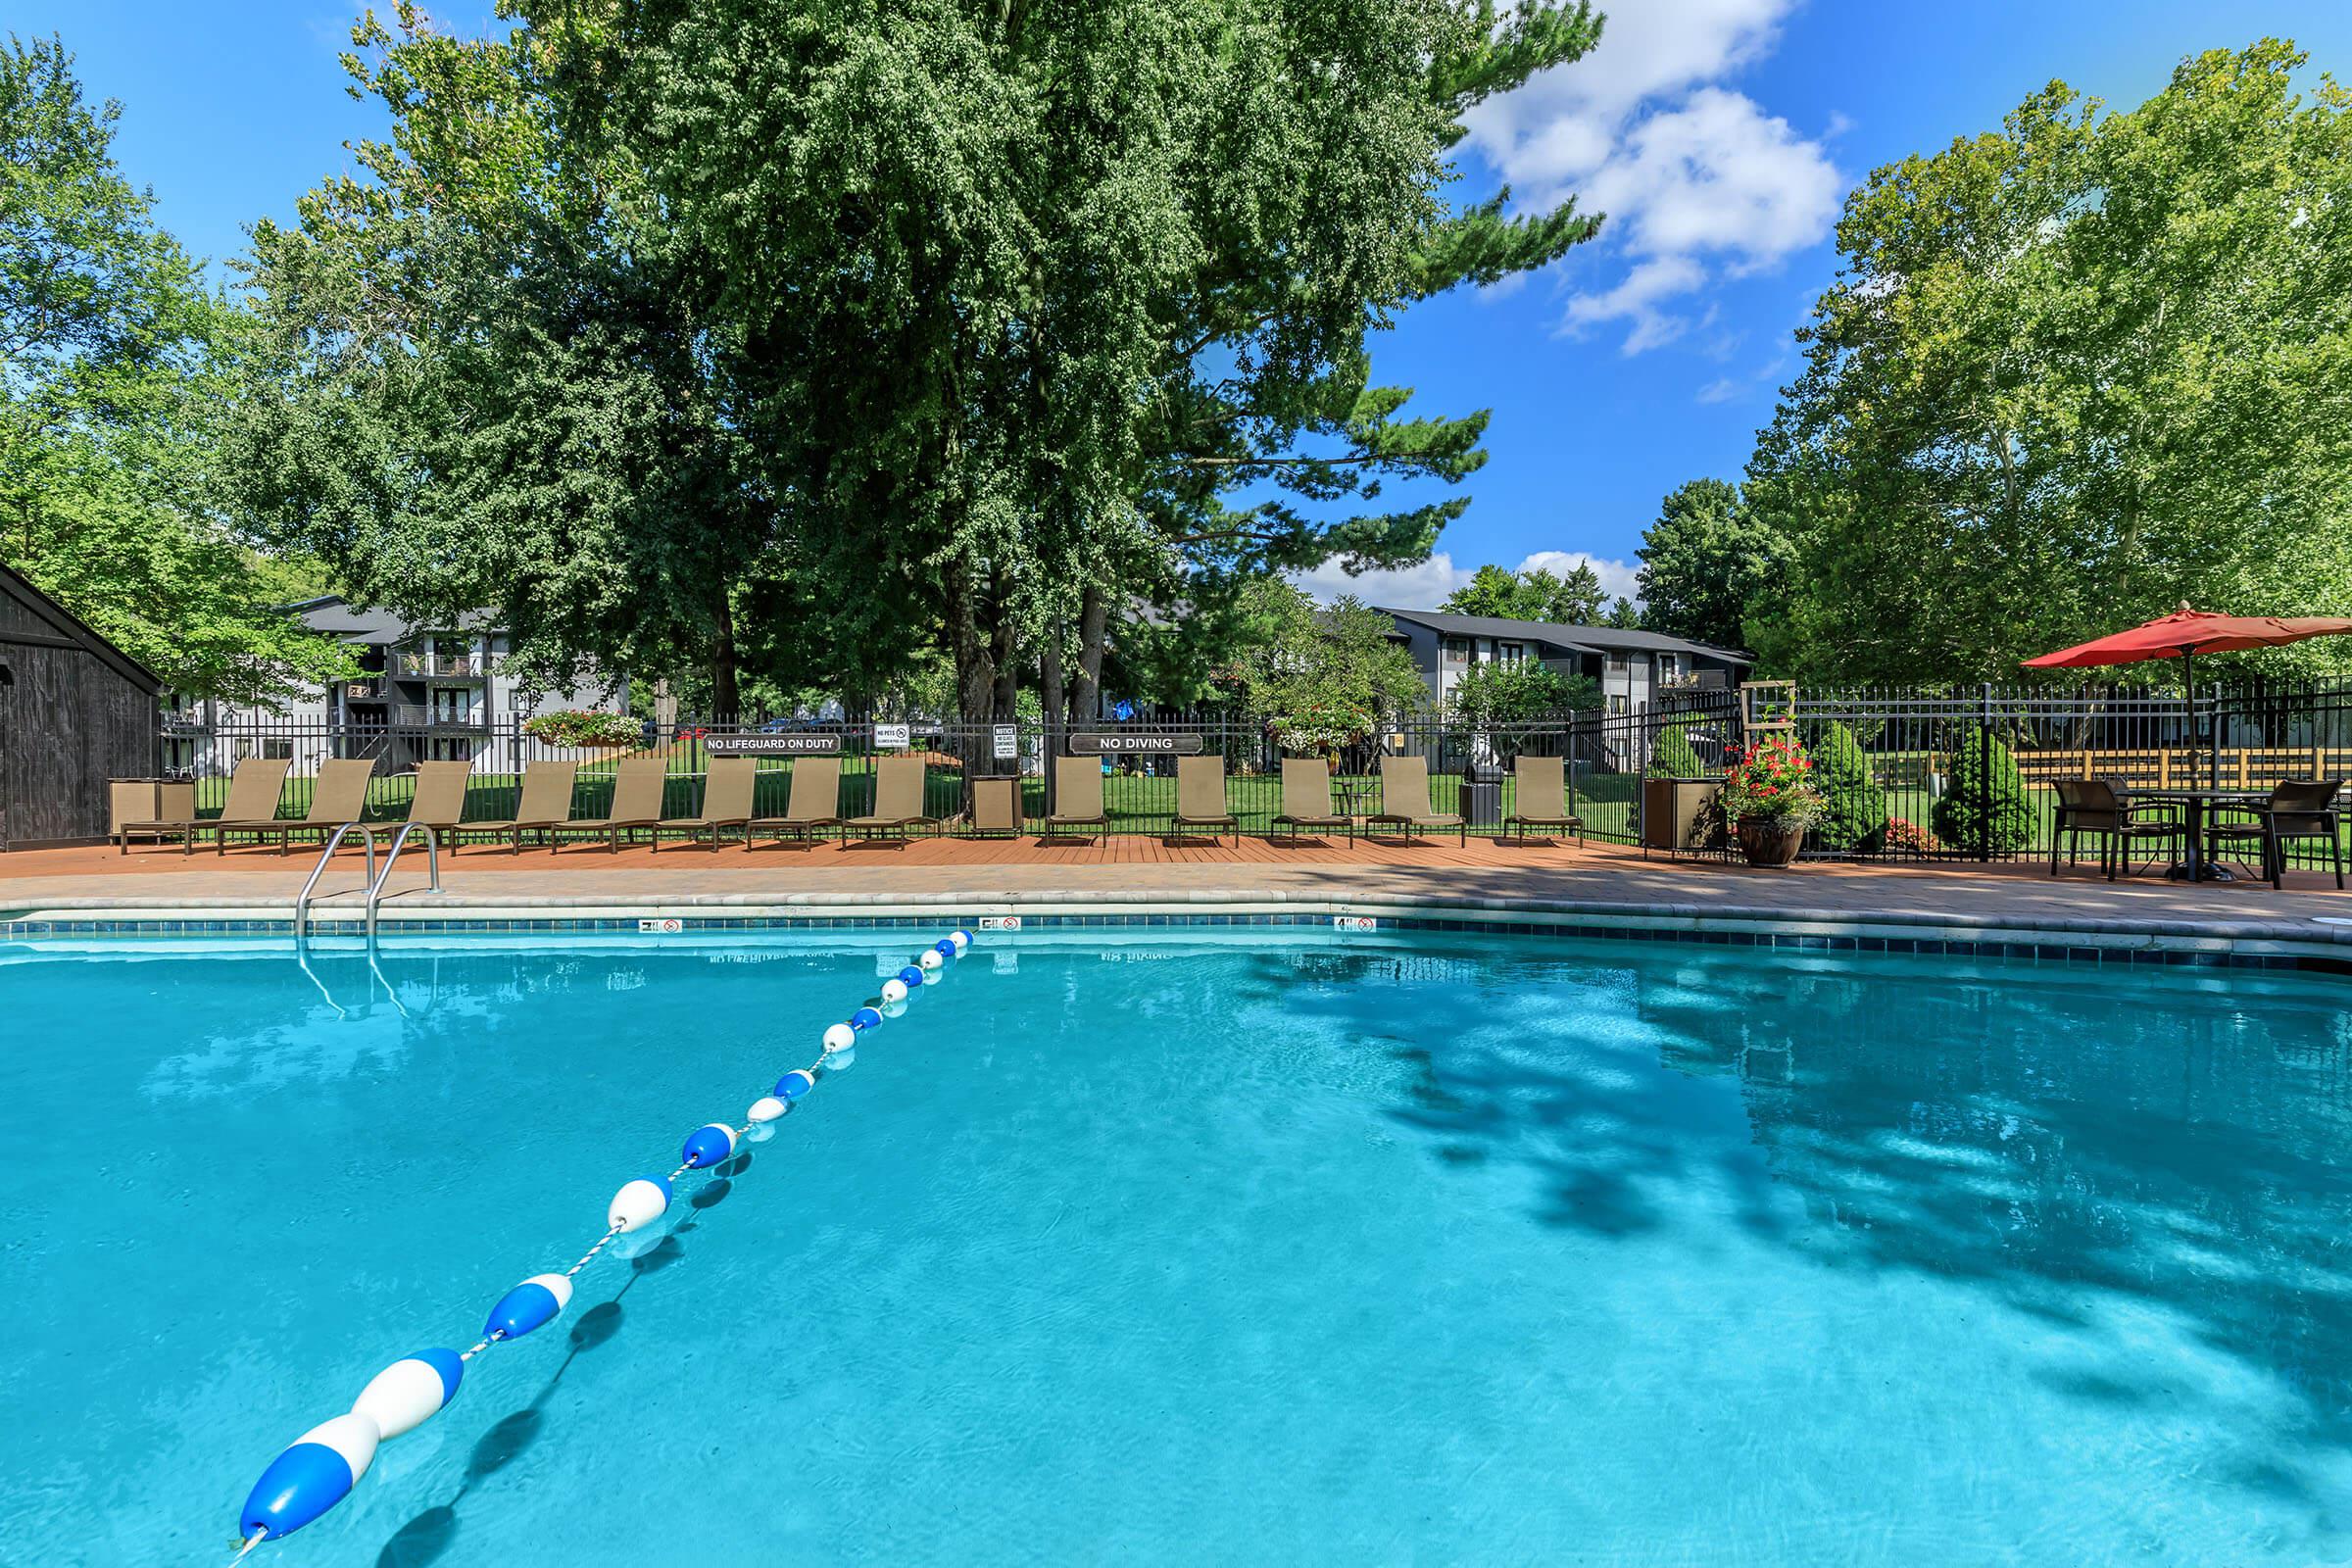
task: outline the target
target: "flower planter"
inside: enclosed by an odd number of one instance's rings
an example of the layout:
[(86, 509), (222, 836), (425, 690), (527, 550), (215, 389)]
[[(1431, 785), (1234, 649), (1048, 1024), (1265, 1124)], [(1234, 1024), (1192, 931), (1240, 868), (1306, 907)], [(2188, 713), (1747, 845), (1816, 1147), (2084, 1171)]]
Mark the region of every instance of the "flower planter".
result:
[(1806, 833), (1806, 828), (1770, 817), (1742, 818), (1737, 825), (1736, 837), (1747, 863), (1754, 866), (1785, 867), (1795, 861)]

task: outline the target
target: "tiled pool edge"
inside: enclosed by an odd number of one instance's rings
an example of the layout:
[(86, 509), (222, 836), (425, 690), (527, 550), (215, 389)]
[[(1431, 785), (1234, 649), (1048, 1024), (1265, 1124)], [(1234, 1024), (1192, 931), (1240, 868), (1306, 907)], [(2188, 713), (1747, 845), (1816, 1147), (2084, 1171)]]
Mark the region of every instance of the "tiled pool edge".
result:
[[(1362, 894), (1305, 899), (1259, 888), (1150, 895), (951, 891), (917, 894), (695, 897), (641, 901), (558, 899), (443, 899), (387, 903), (381, 914), (384, 935), (587, 932), (639, 935), (641, 920), (678, 920), (680, 934), (768, 930), (893, 929), (1018, 915), (1024, 929), (1277, 926), (1330, 928), (1336, 919), (1370, 919), (1376, 931), (1427, 931), (1757, 947), (1803, 953), (1890, 953), (2015, 960), (2278, 969), (2352, 976), (2352, 927), (2318, 929), (2306, 922), (2087, 921), (1907, 911), (1858, 911), (1716, 905), (1704, 906)], [(284, 905), (211, 901), (174, 903), (76, 900), (0, 912), (0, 941), (102, 936), (282, 935), (291, 924)], [(347, 906), (314, 909), (314, 929), (321, 938), (358, 936), (361, 911)]]

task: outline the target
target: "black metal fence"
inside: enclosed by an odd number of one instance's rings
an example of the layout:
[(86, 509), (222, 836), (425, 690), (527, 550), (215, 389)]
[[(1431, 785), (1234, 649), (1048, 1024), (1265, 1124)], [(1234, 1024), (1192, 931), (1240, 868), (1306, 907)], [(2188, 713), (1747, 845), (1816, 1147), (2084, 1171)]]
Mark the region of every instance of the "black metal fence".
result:
[[(1464, 815), (1473, 834), (1494, 834), (1515, 808), (1511, 763), (1520, 755), (1560, 756), (1588, 837), (1630, 844), (1643, 842), (1644, 778), (1717, 778), (1740, 746), (1778, 727), (1808, 746), (1830, 813), (1808, 841), (1808, 855), (1880, 860), (2036, 858), (2050, 854), (2057, 780), (2093, 777), (2143, 790), (2212, 784), (2257, 794), (2285, 779), (2352, 776), (2352, 689), (2272, 685), (2203, 691), (2192, 709), (2179, 694), (2145, 688), (1797, 691), (1752, 714), (1739, 693), (1691, 690), (1629, 711), (1557, 714), (1480, 729), (1425, 712), (1383, 719), (1369, 736), (1332, 748), (1334, 810), (1363, 816), (1382, 810), (1379, 759), (1412, 755), (1428, 761), (1433, 809)], [(759, 758), (758, 810), (782, 813), (795, 756), (825, 752), (843, 757), (843, 814), (868, 809), (876, 756), (914, 755), (926, 760), (926, 811), (950, 822), (965, 813), (972, 777), (1019, 776), (1025, 828), (1036, 831), (1054, 806), (1049, 758), (1081, 754), (1098, 759), (1111, 834), (1166, 834), (1177, 807), (1177, 755), (1214, 755), (1225, 761), (1229, 807), (1247, 832), (1267, 832), (1281, 806), (1281, 745), (1263, 717), (1213, 710), (1069, 731), (1031, 720), (999, 724), (694, 720), (643, 727), (622, 746), (563, 746), (530, 734), (522, 722), (341, 726), (314, 719), (245, 718), (214, 725), (168, 717), (159, 737), (166, 771), (198, 781), (199, 809), (218, 809), (235, 762), (252, 756), (285, 757), (294, 763), (281, 810), (301, 813), (319, 760), (359, 756), (378, 761), (368, 808), (385, 819), (406, 813), (416, 760), (463, 758), (475, 765), (466, 815), (491, 820), (512, 814), (525, 766), (549, 759), (578, 762), (574, 812), (600, 814), (621, 758), (660, 755), (673, 777), (665, 810), (692, 815), (712, 756)]]

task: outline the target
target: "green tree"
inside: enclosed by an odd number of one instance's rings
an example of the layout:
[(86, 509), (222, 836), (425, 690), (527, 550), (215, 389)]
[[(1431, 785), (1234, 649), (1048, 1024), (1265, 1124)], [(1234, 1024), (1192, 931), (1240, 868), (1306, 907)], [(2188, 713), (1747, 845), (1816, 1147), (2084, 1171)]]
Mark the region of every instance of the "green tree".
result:
[(1814, 781), (1827, 798), (1827, 811), (1815, 830), (1820, 841), (1828, 849), (1875, 854), (1884, 842), (1888, 818), (1884, 792), (1857, 738), (1845, 724), (1832, 721), (1825, 736), (1810, 748)]
[(1661, 502), (1659, 517), (1644, 532), (1639, 576), (1643, 602), (1643, 623), (1650, 629), (1720, 648), (1745, 648), (1744, 622), (1750, 611), (1787, 589), (1792, 562), (1793, 548), (1776, 528), (1750, 512), (1736, 485), (1714, 479), (1696, 479), (1680, 486)]
[(2000, 857), (2027, 848), (2034, 840), (2034, 812), (2022, 775), (2008, 747), (1982, 727), (1972, 727), (1963, 734), (1951, 757), (1945, 791), (1933, 805), (1932, 829), (1945, 844), (1972, 856)]
[(1350, 596), (1341, 596), (1326, 609), (1286, 579), (1266, 577), (1251, 583), (1243, 594), (1255, 629), (1248, 649), (1220, 673), (1220, 683), (1250, 712), (1263, 716), (1286, 750), (1322, 754), (1370, 734), (1380, 714), (1426, 706), (1429, 688), (1407, 651), (1393, 641), (1394, 621)]
[(236, 318), (203, 288), (198, 267), (153, 220), (153, 197), (122, 178), (111, 155), (121, 106), (88, 106), (60, 41), (9, 39), (0, 49), (0, 557), (184, 694), (265, 705), (345, 666), (342, 651), (270, 607), (287, 596), (289, 571), (262, 558), (210, 506), (212, 450), (236, 341)]
[[(2352, 608), (2352, 117), (2344, 89), (2326, 75), (2298, 96), (2294, 48), (2269, 39), (2239, 53), (2210, 52), (2182, 61), (2166, 89), (2132, 111), (2111, 114), (2055, 82), (2011, 113), (2002, 129), (1879, 170), (1849, 197), (1837, 234), (1845, 265), (1801, 334), (1808, 360), (1750, 463), (1748, 506), (1789, 534), (1798, 554), (1790, 602), (1767, 617), (1756, 642), (1782, 672), (1817, 680), (1936, 680), (2014, 676), (2018, 660), (2160, 612), (2181, 600), (2247, 613)], [(2308, 668), (2344, 661), (2348, 651), (2316, 643), (2269, 657)]]
[(1564, 576), (1541, 567), (1517, 571), (1494, 564), (1481, 565), (1470, 581), (1450, 594), (1440, 608), (1449, 612), (1566, 625), (1601, 624), (1607, 598), (1590, 562), (1581, 561)]
[(1563, 673), (1531, 659), (1515, 662), (1489, 661), (1475, 663), (1450, 683), (1446, 699), (1447, 718), (1462, 731), (1482, 731), (1525, 723), (1573, 711), (1589, 711), (1600, 706), (1598, 684), (1587, 675)]

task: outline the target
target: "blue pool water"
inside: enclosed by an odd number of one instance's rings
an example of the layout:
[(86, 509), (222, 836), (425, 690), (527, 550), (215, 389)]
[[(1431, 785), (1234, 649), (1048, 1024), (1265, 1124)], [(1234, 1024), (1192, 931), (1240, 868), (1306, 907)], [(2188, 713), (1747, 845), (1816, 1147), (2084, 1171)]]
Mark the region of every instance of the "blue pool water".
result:
[[(2352, 1555), (2352, 1031), (2333, 984), (2225, 974), (1781, 957), (1715, 949), (1175, 931), (1042, 934), (982, 949), (861, 1050), (731, 1178), (694, 1184), (650, 1252), (594, 1263), (559, 1324), (478, 1360), (452, 1408), (385, 1449), (349, 1503), (252, 1561), (297, 1565), (801, 1563), (2296, 1564)], [(668, 1165), (689, 1128), (741, 1109), (914, 944), (908, 937), (390, 946), (382, 965), (405, 1018), (355, 953), (315, 956), (316, 987), (281, 950), (0, 949), (6, 1077), (0, 1097), (0, 1562), (114, 1565), (226, 1561), (244, 1493), (276, 1449), (413, 1348), (466, 1345), (507, 1286), (577, 1255), (623, 1179)]]

